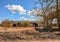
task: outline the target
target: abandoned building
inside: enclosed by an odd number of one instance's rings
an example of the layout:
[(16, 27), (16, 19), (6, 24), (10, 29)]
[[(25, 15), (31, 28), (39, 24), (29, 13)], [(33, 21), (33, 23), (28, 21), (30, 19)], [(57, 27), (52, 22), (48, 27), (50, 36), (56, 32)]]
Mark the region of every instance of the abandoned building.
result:
[(2, 21), (2, 26), (5, 27), (20, 27), (20, 25), (21, 27), (20, 22), (16, 21)]
[[(25, 26), (30, 27), (34, 27), (39, 26), (40, 23), (37, 21), (27, 21), (29, 22), (25, 21), (20, 22), (22, 21), (13, 21), (5, 20), (3, 21), (2, 22), (2, 26), (5, 27), (27, 27)], [(39, 23), (39, 24), (38, 25), (38, 23)]]

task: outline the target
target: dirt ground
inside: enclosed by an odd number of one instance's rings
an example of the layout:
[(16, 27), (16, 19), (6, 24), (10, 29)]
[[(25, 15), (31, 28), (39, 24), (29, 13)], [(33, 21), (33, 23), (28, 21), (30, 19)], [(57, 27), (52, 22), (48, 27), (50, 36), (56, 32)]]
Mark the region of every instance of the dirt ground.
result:
[(15, 28), (16, 27), (12, 28), (4, 28), (0, 27), (0, 42), (60, 42), (60, 32), (39, 32), (34, 29), (34, 27), (23, 27), (17, 28), (19, 27)]
[(29, 40), (31, 41), (25, 40), (21, 40), (9, 41), (5, 41), (4, 40), (0, 41), (1, 42), (60, 42), (60, 40)]
[(26, 30), (35, 31), (34, 27), (9, 27), (11, 28), (5, 27), (0, 27), (0, 32), (11, 32), (22, 31)]

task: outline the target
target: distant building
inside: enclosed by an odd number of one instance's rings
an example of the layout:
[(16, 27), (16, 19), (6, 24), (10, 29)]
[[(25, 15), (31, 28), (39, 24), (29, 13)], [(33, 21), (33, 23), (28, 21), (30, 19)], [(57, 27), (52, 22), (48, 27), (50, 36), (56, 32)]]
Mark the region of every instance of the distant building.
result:
[(2, 21), (2, 26), (5, 27), (20, 27), (20, 22), (16, 21)]
[(35, 27), (39, 27), (43, 26), (40, 21), (13, 21), (5, 20), (3, 21), (2, 22), (2, 26), (5, 27), (33, 27), (33, 23), (36, 25), (34, 25)]

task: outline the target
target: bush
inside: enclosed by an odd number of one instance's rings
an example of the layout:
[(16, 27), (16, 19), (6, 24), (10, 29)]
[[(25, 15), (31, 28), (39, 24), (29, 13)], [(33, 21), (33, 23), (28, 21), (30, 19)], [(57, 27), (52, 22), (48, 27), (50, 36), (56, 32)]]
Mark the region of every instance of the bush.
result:
[(31, 26), (30, 23), (31, 22), (26, 21), (22, 21), (21, 24), (22, 27), (27, 27)]
[(24, 27), (27, 26), (27, 23), (24, 22), (20, 24)]

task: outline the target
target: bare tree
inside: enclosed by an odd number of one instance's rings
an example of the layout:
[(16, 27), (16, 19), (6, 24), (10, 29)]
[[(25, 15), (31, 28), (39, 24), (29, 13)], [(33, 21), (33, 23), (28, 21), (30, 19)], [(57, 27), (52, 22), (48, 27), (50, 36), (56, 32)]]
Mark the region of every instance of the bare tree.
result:
[[(47, 14), (49, 14), (49, 13), (51, 9), (50, 10), (50, 5), (55, 1), (52, 0), (38, 0), (40, 5), (41, 5), (41, 9), (37, 11), (36, 9), (37, 13), (38, 11), (37, 16), (42, 16), (44, 21), (44, 28), (48, 28), (48, 25)], [(40, 10), (42, 10), (42, 14), (39, 13)], [(44, 6), (44, 3), (46, 3), (46, 6)], [(36, 3), (37, 3), (37, 2), (36, 1)]]
[(59, 10), (58, 7), (58, 0), (56, 0), (56, 9), (57, 21), (58, 27), (60, 31), (60, 16), (58, 10)]

